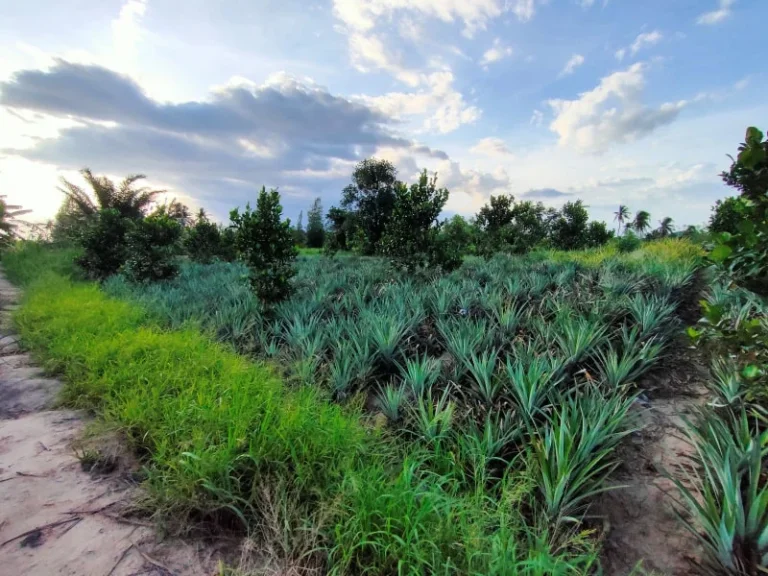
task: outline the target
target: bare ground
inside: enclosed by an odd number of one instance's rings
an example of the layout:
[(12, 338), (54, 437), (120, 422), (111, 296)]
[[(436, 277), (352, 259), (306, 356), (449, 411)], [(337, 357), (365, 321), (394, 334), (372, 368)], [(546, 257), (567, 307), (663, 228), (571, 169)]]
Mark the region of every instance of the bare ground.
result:
[(680, 345), (676, 353), (652, 376), (639, 384), (647, 392), (635, 407), (642, 429), (630, 437), (622, 446), (621, 465), (614, 477), (617, 483), (626, 487), (605, 493), (596, 504), (596, 512), (605, 519), (605, 533), (603, 565), (607, 576), (623, 576), (634, 573), (663, 574), (669, 576), (692, 576), (702, 573), (698, 567), (703, 552), (696, 538), (683, 526), (673, 508), (678, 494), (673, 484), (664, 474), (675, 472), (678, 466), (694, 448), (686, 442), (682, 432), (683, 418), (705, 399), (702, 380), (708, 376), (696, 354)]
[(0, 573), (32, 576), (69, 575), (120, 576), (154, 575), (203, 576), (217, 573), (218, 555), (215, 549), (200, 542), (161, 538), (154, 525), (125, 513), (136, 497), (138, 488), (123, 474), (97, 476), (84, 471), (71, 445), (82, 432), (86, 419), (84, 414), (67, 410), (49, 410), (62, 386), (59, 381), (46, 377), (21, 350), (10, 328), (9, 316), (19, 297), (19, 292), (0, 274)]

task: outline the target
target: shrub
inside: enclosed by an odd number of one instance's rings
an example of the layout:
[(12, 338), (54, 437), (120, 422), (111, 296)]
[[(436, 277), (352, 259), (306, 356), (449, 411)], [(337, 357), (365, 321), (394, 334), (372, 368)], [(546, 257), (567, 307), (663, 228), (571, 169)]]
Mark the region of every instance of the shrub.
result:
[(231, 212), (230, 218), (235, 231), (235, 246), (250, 268), (250, 276), (252, 287), (262, 300), (271, 303), (286, 299), (291, 291), (290, 279), (295, 275), (294, 265), (297, 254), (289, 220), (281, 221), (282, 209), (279, 192), (274, 189), (268, 192), (263, 187), (257, 201), (256, 209), (252, 211), (249, 204), (241, 215), (236, 208)]
[(587, 210), (580, 199), (578, 201), (565, 203), (559, 215), (552, 221), (551, 240), (552, 245), (555, 249), (564, 250), (572, 250), (585, 248), (587, 240), (587, 231), (588, 215)]
[(223, 259), (224, 248), (223, 243), (222, 232), (218, 225), (209, 221), (206, 214), (201, 210), (194, 225), (187, 230), (183, 241), (185, 249), (190, 258), (194, 261), (202, 263), (210, 263), (213, 259), (218, 257)]
[(641, 239), (633, 232), (630, 230), (616, 240), (616, 244), (617, 248), (620, 253), (628, 253), (637, 250), (642, 244)]
[(102, 280), (117, 272), (125, 262), (127, 258), (126, 233), (134, 226), (133, 220), (125, 217), (115, 208), (101, 210), (97, 212), (94, 219), (87, 225), (82, 233), (81, 242), (83, 253), (76, 261), (89, 278)]
[[(601, 221), (593, 221), (588, 224), (586, 235), (586, 241), (587, 247), (593, 248), (603, 246), (614, 236), (613, 231), (607, 229), (607, 225)], [(635, 235), (628, 231), (627, 234)]]
[(726, 232), (732, 234), (738, 234), (738, 226), (743, 220), (747, 219), (751, 216), (749, 204), (743, 199), (739, 197), (730, 197), (723, 200), (717, 200), (713, 207), (709, 222), (709, 229), (711, 232), (718, 233)]
[(172, 278), (178, 274), (178, 258), (182, 228), (178, 221), (164, 211), (160, 211), (135, 223), (126, 235), (127, 257), (123, 268), (127, 277), (135, 282), (158, 281)]

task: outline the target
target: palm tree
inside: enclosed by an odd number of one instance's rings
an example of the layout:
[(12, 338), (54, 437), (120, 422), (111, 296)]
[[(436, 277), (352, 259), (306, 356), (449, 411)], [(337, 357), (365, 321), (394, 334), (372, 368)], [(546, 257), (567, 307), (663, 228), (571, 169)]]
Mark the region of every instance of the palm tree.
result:
[(618, 223), (618, 228), (617, 235), (621, 235), (621, 227), (624, 222), (629, 218), (630, 214), (628, 207), (625, 205), (619, 205), (618, 210), (614, 213), (615, 219)]
[(636, 213), (634, 220), (627, 226), (630, 226), (637, 232), (641, 234), (650, 228), (650, 213), (643, 210), (641, 210)]
[(163, 190), (151, 190), (147, 188), (135, 188), (134, 184), (138, 181), (144, 179), (144, 175), (129, 175), (117, 187), (107, 176), (94, 176), (88, 168), (81, 170), (81, 174), (88, 183), (93, 192), (94, 199), (80, 187), (62, 178), (63, 188), (59, 188), (67, 197), (65, 211), (70, 215), (78, 219), (88, 219), (102, 209), (117, 209), (123, 217), (135, 219), (141, 218), (146, 212), (157, 196), (163, 193)]
[(13, 241), (19, 237), (17, 230), (18, 225), (25, 223), (16, 220), (17, 217), (32, 212), (28, 209), (24, 209), (20, 206), (7, 204), (5, 195), (0, 195), (0, 246), (5, 247), (10, 245)]
[(659, 225), (658, 232), (660, 237), (666, 237), (670, 235), (674, 232), (674, 228), (673, 219), (670, 217), (665, 217), (663, 220), (659, 221)]

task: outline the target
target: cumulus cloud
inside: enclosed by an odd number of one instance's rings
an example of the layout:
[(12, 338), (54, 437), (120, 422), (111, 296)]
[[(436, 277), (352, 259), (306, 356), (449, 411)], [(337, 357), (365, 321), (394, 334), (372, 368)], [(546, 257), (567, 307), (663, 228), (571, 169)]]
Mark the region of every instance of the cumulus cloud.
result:
[(616, 50), (615, 55), (616, 59), (620, 61), (629, 53), (633, 56), (635, 55), (644, 48), (652, 46), (660, 42), (663, 38), (663, 34), (657, 30), (639, 34), (630, 46)]
[(572, 74), (573, 72), (585, 62), (584, 56), (579, 54), (574, 54), (568, 61), (564, 67), (560, 74), (561, 77)]
[(697, 19), (697, 24), (704, 25), (712, 25), (720, 23), (729, 17), (732, 11), (731, 9), (736, 0), (719, 0), (717, 9), (701, 14)]
[(544, 115), (539, 109), (534, 110), (530, 119), (529, 124), (537, 127), (542, 125)]
[(581, 94), (574, 100), (555, 99), (547, 101), (556, 116), (549, 128), (558, 135), (560, 146), (570, 146), (581, 151), (600, 152), (615, 144), (636, 140), (649, 134), (658, 128), (674, 121), (688, 102), (665, 103), (658, 107), (645, 106), (642, 101), (646, 67), (643, 63), (636, 63), (625, 70), (617, 72), (603, 78), (595, 88)]
[(475, 154), (498, 158), (511, 157), (512, 153), (507, 146), (503, 139), (492, 137), (487, 137), (478, 141), (476, 145), (470, 148), (470, 152)]
[(534, 0), (514, 0), (508, 3), (508, 6), (518, 19), (522, 22), (526, 22), (532, 19), (535, 13), (535, 5)]
[(379, 110), (329, 93), (325, 88), (280, 73), (261, 85), (240, 80), (214, 90), (206, 100), (165, 104), (151, 99), (133, 79), (99, 66), (78, 64), (58, 60), (50, 70), (22, 70), (9, 81), (0, 83), (0, 105), (8, 109), (76, 120), (76, 125), (61, 128), (56, 137), (39, 139), (34, 145), (0, 151), (70, 169), (90, 165), (95, 171), (116, 174), (145, 171), (154, 177), (190, 188), (230, 190), (248, 181), (254, 185), (281, 186), (282, 191), (295, 191), (295, 196), (318, 193), (317, 180), (339, 181), (333, 196), (351, 171), (350, 167), (362, 157), (373, 155), (380, 147), (387, 146), (424, 159), (445, 160), (447, 155), (399, 136), (394, 131), (395, 121)]
[(478, 108), (467, 103), (461, 94), (453, 88), (454, 76), (450, 70), (442, 70), (421, 76), (424, 88), (412, 93), (394, 92), (375, 97), (359, 96), (361, 101), (389, 116), (399, 119), (406, 117), (423, 117), (422, 130), (443, 133), (452, 132), (462, 125), (474, 123), (482, 114)]
[(418, 72), (407, 68), (402, 63), (402, 56), (387, 50), (381, 38), (374, 35), (366, 35), (354, 33), (349, 36), (349, 50), (353, 66), (360, 71), (367, 72), (376, 69), (386, 71), (405, 84), (412, 87), (418, 86), (420, 82), (420, 76)]
[[(379, 19), (391, 17), (395, 12), (415, 14), (424, 17), (435, 18), (447, 23), (458, 21), (463, 22), (465, 35), (472, 36), (476, 31), (485, 29), (488, 21), (501, 15), (505, 7), (505, 2), (500, 0), (370, 0), (363, 2), (356, 0), (334, 0), (334, 13), (348, 28), (361, 32), (372, 31)], [(516, 4), (525, 3), (532, 3), (532, 0), (516, 0)]]
[(492, 47), (485, 51), (480, 61), (481, 66), (487, 67), (490, 64), (511, 56), (513, 54), (513, 50), (510, 46), (505, 46), (499, 38), (496, 38), (493, 43)]

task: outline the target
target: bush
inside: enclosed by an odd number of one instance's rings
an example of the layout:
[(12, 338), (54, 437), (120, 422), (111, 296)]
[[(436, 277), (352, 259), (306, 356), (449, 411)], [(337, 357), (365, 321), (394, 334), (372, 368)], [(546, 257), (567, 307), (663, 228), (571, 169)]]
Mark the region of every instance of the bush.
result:
[(632, 231), (628, 229), (625, 234), (619, 237), (616, 242), (617, 249), (621, 253), (630, 253), (640, 248), (642, 244), (642, 240)]
[(127, 277), (135, 282), (158, 281), (166, 280), (176, 276), (179, 270), (177, 259), (179, 252), (182, 229), (180, 223), (165, 212), (161, 211), (136, 222), (126, 236), (127, 256), (123, 269)]
[[(613, 231), (609, 230), (604, 222), (600, 221), (593, 221), (588, 224), (586, 235), (587, 237), (586, 242), (588, 248), (595, 248), (605, 245), (614, 235)], [(629, 230), (626, 234), (631, 234), (634, 236)]]
[(277, 302), (288, 297), (291, 291), (290, 279), (296, 274), (294, 266), (297, 254), (289, 220), (281, 221), (282, 209), (279, 192), (274, 189), (268, 192), (262, 187), (255, 211), (248, 205), (241, 215), (236, 208), (231, 212), (230, 218), (235, 231), (235, 247), (249, 266), (251, 283), (254, 290), (261, 299), (269, 303)]
[(718, 233), (726, 232), (732, 234), (736, 234), (739, 232), (738, 227), (741, 222), (751, 217), (750, 205), (743, 199), (739, 197), (730, 197), (723, 200), (717, 200), (713, 208), (709, 221), (709, 229), (711, 232)]
[(183, 241), (185, 249), (190, 258), (194, 261), (207, 264), (211, 262), (214, 258), (219, 258), (227, 260), (225, 256), (224, 241), (220, 227), (214, 223), (210, 222), (204, 212), (201, 212), (194, 225), (187, 230)]
[(77, 260), (78, 265), (82, 268), (89, 278), (102, 280), (117, 272), (125, 262), (127, 257), (126, 234), (134, 225), (133, 220), (125, 217), (115, 208), (101, 210), (97, 212), (94, 219), (87, 225), (82, 233), (81, 242), (83, 253)]
[(587, 243), (587, 232), (588, 214), (586, 209), (581, 200), (576, 200), (578, 201), (565, 203), (559, 215), (552, 221), (551, 238), (552, 245), (555, 249), (562, 250), (575, 250), (585, 248)]

